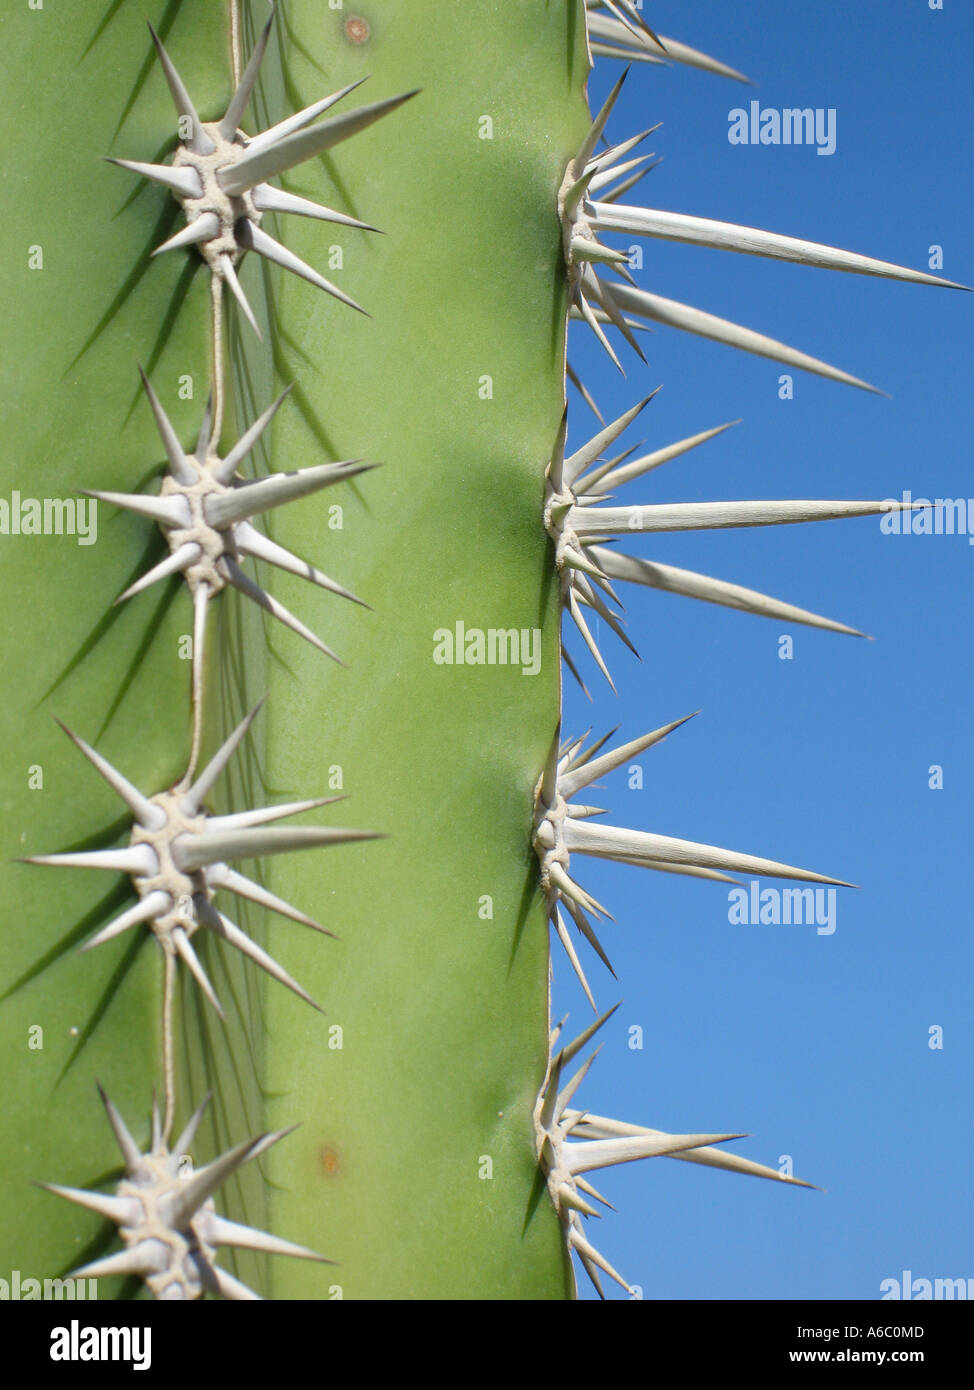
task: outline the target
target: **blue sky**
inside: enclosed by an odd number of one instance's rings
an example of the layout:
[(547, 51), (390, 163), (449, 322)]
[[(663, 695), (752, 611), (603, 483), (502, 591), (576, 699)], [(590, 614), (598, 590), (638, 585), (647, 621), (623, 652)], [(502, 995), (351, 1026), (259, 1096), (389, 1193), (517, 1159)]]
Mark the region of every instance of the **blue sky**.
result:
[[(971, 646), (967, 630), (974, 552), (967, 535), (884, 535), (874, 519), (633, 539), (630, 552), (737, 582), (864, 629), (870, 643), (628, 586), (621, 593), (641, 664), (606, 630), (601, 640), (620, 693), (614, 697), (573, 636), (594, 705), (566, 678), (565, 729), (637, 735), (700, 708), (701, 715), (641, 758), (643, 790), (617, 771), (596, 798), (614, 822), (763, 855), (861, 884), (838, 892), (834, 934), (810, 926), (731, 925), (726, 886), (584, 860), (582, 881), (616, 916), (603, 935), (619, 977), (618, 986), (585, 947), (584, 964), (601, 1006), (624, 999), (578, 1101), (592, 1111), (673, 1131), (749, 1131), (737, 1150), (769, 1165), (790, 1154), (796, 1174), (828, 1190), (807, 1191), (663, 1159), (599, 1174), (598, 1186), (617, 1206), (590, 1236), (646, 1298), (878, 1299), (882, 1279), (974, 1277), (969, 1171), (973, 1039), (971, 970)], [(855, 6), (654, 2), (646, 14), (657, 31), (704, 49), (754, 77), (753, 89), (685, 68), (635, 68), (608, 131), (615, 140), (663, 119), (649, 145), (665, 157), (630, 200), (789, 233), (925, 269), (930, 245), (943, 246), (945, 277), (973, 283), (969, 57), (974, 45), (974, 13), (956, 0), (933, 12), (925, 0), (860, 0)], [(646, 340), (647, 369), (623, 345), (624, 381), (581, 325), (572, 328), (569, 357), (610, 419), (662, 382), (663, 390), (622, 442), (654, 448), (740, 416), (738, 427), (630, 487), (620, 502), (792, 497), (879, 498), (902, 495), (972, 499), (971, 296), (649, 241), (638, 284), (782, 339), (884, 388), (891, 400), (797, 373), (793, 401), (778, 399), (779, 365), (663, 328)], [(765, 107), (835, 108), (836, 153), (821, 157), (812, 146), (731, 146), (727, 113), (755, 98)], [(582, 1028), (592, 1016), (556, 943), (554, 1010)], [(597, 429), (595, 418), (572, 392), (570, 447)], [(589, 87), (596, 108), (621, 68), (601, 59)], [(781, 634), (794, 638), (793, 660), (778, 659)], [(943, 767), (943, 789), (928, 787), (931, 765)], [(627, 1046), (632, 1025), (643, 1028), (642, 1050)], [(943, 1028), (943, 1049), (929, 1047), (931, 1027)]]

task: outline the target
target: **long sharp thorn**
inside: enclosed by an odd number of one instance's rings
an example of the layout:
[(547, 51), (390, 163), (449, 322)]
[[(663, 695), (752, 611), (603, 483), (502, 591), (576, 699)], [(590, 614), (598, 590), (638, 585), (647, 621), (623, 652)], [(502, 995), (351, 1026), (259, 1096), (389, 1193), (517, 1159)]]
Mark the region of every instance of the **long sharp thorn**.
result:
[(142, 1275), (160, 1272), (160, 1260), (165, 1260), (165, 1256), (146, 1242), (132, 1248), (124, 1250), (92, 1262), (71, 1272), (71, 1278), (105, 1278), (120, 1275)]
[(753, 85), (750, 79), (736, 70), (683, 43), (659, 34), (657, 44), (648, 36), (632, 36), (624, 24), (610, 16), (590, 13), (587, 19), (593, 54), (604, 45), (612, 51), (606, 56), (621, 57), (629, 59), (658, 57), (730, 78), (746, 85)]
[(155, 854), (147, 844), (125, 848), (47, 855), (28, 856), (23, 862), (40, 865), (101, 869), (127, 873), (136, 876), (146, 876), (158, 872), (158, 861)]
[(167, 52), (150, 22), (148, 27), (167, 80), (178, 116), (189, 118), (192, 129), (191, 137), (187, 142), (189, 149), (204, 156), (213, 153), (216, 147), (210, 137), (203, 129), (202, 124), (185, 87)]
[(365, 76), (303, 109), (249, 140), (246, 146), (248, 153), (255, 154), (261, 150), (277, 144), (290, 134), (310, 124), (310, 122), (337, 103), (369, 79)]
[(595, 263), (622, 264), (627, 263), (628, 257), (625, 253), (579, 235), (572, 238), (571, 247), (573, 260)]
[(618, 731), (617, 725), (582, 752), (581, 747), (590, 734), (590, 730), (573, 744), (570, 752), (572, 767), (578, 767), (590, 762)]
[(813, 500), (784, 499), (747, 501), (739, 500), (618, 507), (573, 507), (568, 514), (567, 524), (585, 538), (621, 535), (641, 531), (648, 533), (791, 524), (862, 517), (918, 508), (916, 503), (906, 504), (890, 501), (817, 499)]
[(339, 656), (277, 600), (270, 595), (246, 575), (234, 561), (228, 560), (226, 565), (230, 582), (240, 591), (324, 654), (340, 665), (344, 665)]
[(616, 143), (600, 153), (590, 161), (590, 166), (599, 178), (615, 167), (617, 176), (621, 169), (619, 162), (649, 136), (661, 128), (662, 122), (656, 124), (622, 141)]
[(556, 1116), (560, 1120), (566, 1108), (570, 1103), (596, 1059), (601, 1048), (599, 1048), (587, 1059), (558, 1093), (555, 1109)]
[(139, 1219), (140, 1211), (140, 1204), (137, 1199), (119, 1197), (44, 1182), (36, 1184), (45, 1190), (86, 1208), (118, 1224), (130, 1225)]
[(341, 462), (314, 465), (291, 473), (274, 473), (252, 481), (244, 481), (226, 493), (208, 495), (204, 504), (206, 519), (213, 527), (222, 528), (333, 485), (346, 481), (370, 470), (375, 465)]
[(260, 35), (247, 66), (241, 78), (219, 127), (220, 133), (227, 141), (232, 141), (239, 127), (254, 87), (265, 52), (274, 20), (272, 12)]
[(620, 361), (609, 341), (588, 301), (579, 287), (577, 294), (577, 304), (585, 321), (591, 329), (611, 360), (624, 377), (625, 373)]
[(151, 408), (166, 454), (172, 473), (178, 482), (185, 485), (192, 485), (197, 479), (196, 470), (188, 462), (178, 437), (144, 369), (139, 364), (139, 374)]
[(569, 934), (560, 910), (556, 908), (554, 921), (557, 933), (588, 1002), (594, 1011), (596, 1007), (593, 995), (586, 978), (573, 943)]
[(566, 907), (572, 901), (580, 901), (578, 894), (582, 894), (587, 903), (587, 896), (577, 883), (563, 870), (556, 860), (550, 866), (548, 871), (551, 883), (557, 888), (562, 900), (566, 902)]
[(170, 529), (186, 527), (192, 523), (186, 498), (180, 496), (166, 497), (119, 493), (114, 491), (79, 489), (82, 494), (149, 518)]
[(186, 873), (226, 860), (257, 857), (351, 842), (382, 838), (378, 833), (341, 828), (296, 826), (258, 828), (216, 833), (204, 831), (179, 837), (173, 842), (173, 857), (179, 868)]
[(211, 1090), (204, 1098), (192, 1115), (170, 1151), (178, 1159), (188, 1151), (192, 1143), (203, 1115), (213, 1094)]
[(616, 689), (610, 673), (598, 647), (588, 627), (572, 588), (568, 589), (569, 606), (572, 617), (586, 645), (614, 693)]
[(735, 609), (739, 611), (863, 638), (864, 633), (850, 626), (744, 587), (697, 573), (628, 556), (608, 548), (594, 547), (592, 552), (614, 578)]
[(737, 886), (742, 886), (740, 880), (732, 877), (713, 869), (667, 861), (647, 859), (640, 866), (655, 871), (699, 878), (711, 881), (728, 883)]
[(415, 90), (404, 94), (368, 105), (289, 134), (269, 145), (263, 142), (256, 151), (250, 148), (233, 165), (218, 173), (217, 178), (223, 190), (232, 196), (239, 196), (257, 184), (335, 146), (380, 119), (417, 94)]
[(166, 912), (171, 906), (171, 896), (164, 890), (155, 890), (142, 899), (135, 905), (110, 923), (81, 946), (81, 952), (85, 952), (94, 948), (122, 933), (130, 927), (147, 921)]
[(165, 812), (145, 796), (101, 755), (84, 740), (67, 727), (62, 721), (55, 719), (56, 723), (125, 803), (139, 822), (149, 829), (159, 829), (165, 822)]
[(202, 552), (198, 542), (186, 541), (167, 557), (128, 587), (113, 601), (116, 605), (128, 600), (160, 580), (178, 572), (184, 571), (198, 560)]
[(232, 830), (258, 827), (326, 805), (345, 800), (346, 796), (312, 798), (299, 801), (218, 816), (207, 817), (207, 829), (214, 831)]
[(595, 415), (601, 424), (605, 423), (604, 418), (593, 397), (572, 367), (570, 363), (566, 363), (566, 376)]
[(579, 903), (569, 898), (565, 905), (580, 931), (613, 977), (617, 979), (616, 973), (596, 933), (587, 918), (584, 907)]
[(218, 863), (207, 868), (207, 880), (211, 885), (224, 888), (319, 932), (336, 939), (335, 934), (325, 928), (312, 918), (296, 909), (283, 899), (224, 864)]
[(561, 655), (564, 662), (570, 673), (576, 681), (585, 696), (591, 701), (592, 697), (569, 653), (562, 647)]
[(571, 1062), (621, 1006), (621, 999), (618, 1003), (603, 1013), (579, 1035), (561, 1049), (561, 1064), (567, 1067)]
[(239, 235), (241, 245), (246, 246), (269, 260), (294, 273), (360, 313), (367, 315), (366, 311), (361, 305), (285, 247), (250, 221), (244, 223)]
[(203, 1205), (234, 1172), (253, 1157), (256, 1140), (250, 1139), (240, 1143), (198, 1170), (182, 1184), (173, 1206), (172, 1223), (177, 1229), (185, 1226)]
[(333, 1263), (313, 1250), (248, 1226), (228, 1220), (212, 1213), (206, 1221), (207, 1241), (214, 1246), (228, 1246), (313, 1260), (325, 1263)]
[(260, 1156), (297, 1129), (299, 1125), (293, 1125), (284, 1129), (266, 1133), (256, 1138), (253, 1142), (251, 1158), (256, 1158)]
[[(740, 1155), (709, 1146), (666, 1155), (673, 1159), (722, 1169), (744, 1175), (755, 1176), (818, 1190), (815, 1185), (781, 1173), (778, 1169), (754, 1162)], [(642, 1126), (629, 1124), (589, 1113), (566, 1111), (566, 1119), (571, 1125), (570, 1132), (581, 1137), (600, 1139), (633, 1135), (661, 1135), (665, 1132)]]
[(581, 480), (576, 491), (595, 497), (608, 493), (714, 438), (741, 422), (737, 420), (704, 431), (619, 466), (607, 466), (591, 473)]
[[(605, 1295), (599, 1275), (599, 1271), (595, 1264), (588, 1259), (581, 1250), (577, 1251), (579, 1259), (598, 1295), (601, 1300), (605, 1301)], [(596, 56), (597, 52), (595, 46), (592, 47), (593, 56)]]
[(124, 1159), (127, 1173), (133, 1174), (141, 1161), (141, 1152), (133, 1137), (124, 1122), (119, 1112), (107, 1095), (100, 1083), (96, 1083), (99, 1094), (118, 1145)]
[[(630, 1285), (588, 1241), (578, 1228), (573, 1228), (570, 1237), (571, 1246), (578, 1251), (579, 1255), (606, 1273), (628, 1293), (632, 1292)], [(603, 1298), (601, 1286), (596, 1280), (596, 1287)]]
[(260, 1296), (234, 1276), (219, 1267), (207, 1265), (207, 1276), (212, 1282), (213, 1288), (224, 1298), (230, 1301), (262, 1301)]
[(313, 583), (324, 590), (364, 607), (369, 607), (361, 599), (316, 568), (266, 537), (248, 522), (244, 521), (237, 524), (234, 529), (234, 537), (238, 552), (263, 560), (287, 572), (292, 573)]
[[(604, 293), (601, 279), (593, 273), (591, 266), (586, 266), (583, 272), (586, 284), (591, 290), (593, 295), (601, 305), (608, 319), (622, 334), (626, 342), (636, 353), (643, 363), (647, 362), (645, 355), (635, 336), (629, 322), (613, 302), (610, 295)], [(617, 263), (613, 268), (632, 283), (632, 276)]]
[(185, 794), (181, 803), (181, 808), (184, 814), (193, 815), (197, 814), (204, 799), (228, 763), (250, 728), (264, 702), (262, 698), (237, 726), (213, 756)]
[(561, 550), (560, 558), (563, 565), (574, 571), (578, 571), (596, 578), (604, 577), (600, 569), (581, 551), (570, 545), (564, 545)]
[(598, 114), (595, 118), (575, 161), (575, 167), (581, 174), (594, 152), (598, 141), (606, 125), (629, 71), (628, 67), (615, 84)]
[(696, 712), (670, 723), (616, 748), (600, 757), (588, 760), (580, 769), (566, 771), (559, 780), (559, 789), (566, 800), (580, 790), (615, 770), (624, 763), (650, 748), (695, 716)]
[(566, 1166), (573, 1174), (633, 1161), (725, 1142), (746, 1136), (726, 1134), (665, 1134), (627, 1137), (607, 1140), (584, 1141), (567, 1147), (565, 1151)]
[(349, 227), (377, 233), (381, 230), (367, 223), (263, 182), (255, 188), (252, 195), (255, 206), (262, 211), (271, 211), (286, 214), (294, 214)]
[(184, 198), (200, 198), (203, 193), (202, 183), (196, 170), (190, 167), (174, 167), (170, 165), (158, 165), (109, 157), (105, 157), (107, 161), (169, 188)]
[(681, 867), (726, 870), (762, 876), (786, 878), (845, 887), (855, 887), (851, 883), (768, 859), (695, 842), (586, 821), (579, 822), (565, 821), (565, 842), (570, 851), (627, 862), (640, 866), (656, 866), (657, 862)]
[(576, 1187), (580, 1189), (593, 1197), (611, 1210), (616, 1210), (612, 1203), (607, 1200), (593, 1185), (580, 1175), (576, 1175), (575, 1180)]
[(201, 215), (171, 236), (152, 251), (151, 255), (154, 257), (168, 251), (188, 247), (214, 238), (219, 230), (219, 220), (216, 214), (207, 212)]
[(604, 200), (609, 203), (613, 203), (637, 186), (640, 182), (662, 162), (662, 157), (655, 159), (643, 169), (635, 173), (615, 188), (604, 195)]
[(570, 485), (623, 433), (645, 408), (658, 392), (659, 388), (655, 390), (612, 422), (568, 458), (565, 465), (566, 480)]
[(260, 438), (293, 388), (289, 384), (278, 397), (246, 431), (228, 453), (213, 470), (213, 475), (221, 482), (228, 483), (243, 460)]
[(612, 0), (602, 0), (603, 7), (610, 11), (633, 35), (636, 39), (640, 39), (642, 33), (648, 34), (660, 48), (662, 45), (639, 11), (629, 0), (622, 0), (617, 4)]
[(221, 1019), (225, 1021), (225, 1015), (221, 1005), (196, 953), (183, 929), (178, 927), (172, 931), (172, 940), (176, 951), (187, 966), (205, 995)]
[(262, 334), (252, 310), (241, 286), (232, 261), (229, 255), (224, 254), (219, 257), (220, 274), (231, 290), (242, 312), (256, 334), (258, 339), (262, 341)]
[[(594, 609), (610, 628), (638, 659), (641, 659), (637, 649), (626, 633), (621, 619), (610, 610), (587, 579), (580, 575), (574, 575), (574, 583), (576, 594), (580, 597), (584, 594), (585, 602)], [(605, 578), (600, 572), (596, 572), (595, 577), (600, 580)]]
[[(580, 929), (598, 952), (608, 968), (612, 971), (612, 967), (584, 917), (586, 911), (605, 918), (610, 921), (614, 920), (612, 914), (565, 873), (564, 881), (567, 885), (564, 890), (567, 898), (565, 905), (569, 911), (579, 922)], [(553, 865), (551, 869), (552, 879), (561, 885), (562, 881), (555, 873), (556, 868), (561, 873), (560, 866)]]
[(765, 335), (693, 307), (620, 284), (611, 284), (604, 287), (622, 310), (628, 310), (654, 321), (764, 357), (879, 395), (886, 394), (870, 384), (824, 362)]
[(320, 1012), (320, 1007), (306, 990), (296, 982), (290, 974), (264, 950), (229, 919), (221, 913), (214, 914), (219, 921), (211, 921), (210, 925), (231, 944), (252, 960), (269, 975), (290, 989), (299, 997)]
[(572, 1186), (566, 1183), (561, 1186), (558, 1191), (558, 1197), (559, 1205), (584, 1214), (588, 1216), (601, 1217), (601, 1213), (577, 1193)]
[(554, 1109), (560, 1075), (560, 1065), (557, 1056), (552, 1059), (546, 1082), (540, 1113), (540, 1126), (546, 1133), (540, 1156), (545, 1165), (553, 1167), (556, 1160), (555, 1153), (549, 1132), (554, 1124)]
[(614, 164), (605, 168), (600, 172), (594, 170), (589, 185), (590, 191), (596, 191), (611, 184), (633, 170), (637, 169), (649, 160), (653, 158), (653, 154), (646, 154), (618, 164)]
[(592, 206), (597, 227), (603, 229), (791, 261), (800, 264), (948, 288), (965, 289), (970, 288), (942, 278), (885, 261), (813, 242), (740, 225), (654, 209), (620, 206), (596, 202)]
[(600, 57), (619, 59), (628, 63), (638, 62), (648, 65), (669, 66), (662, 57), (641, 50), (595, 41), (590, 38), (590, 48), (593, 59)]

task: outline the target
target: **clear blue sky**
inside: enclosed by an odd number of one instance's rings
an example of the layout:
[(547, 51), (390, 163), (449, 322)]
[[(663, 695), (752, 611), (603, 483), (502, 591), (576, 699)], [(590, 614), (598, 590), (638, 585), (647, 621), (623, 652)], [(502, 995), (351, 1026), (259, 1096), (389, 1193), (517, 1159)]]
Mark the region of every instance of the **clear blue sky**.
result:
[[(699, 708), (702, 715), (642, 758), (644, 790), (630, 790), (619, 771), (595, 800), (618, 823), (768, 856), (862, 884), (838, 893), (836, 933), (819, 936), (813, 926), (730, 925), (726, 887), (584, 859), (582, 881), (617, 917), (603, 935), (620, 978), (617, 986), (585, 946), (583, 962), (601, 1005), (624, 999), (578, 1101), (592, 1111), (674, 1131), (749, 1131), (737, 1150), (770, 1165), (791, 1154), (796, 1174), (828, 1189), (821, 1194), (661, 1159), (597, 1175), (597, 1185), (621, 1210), (590, 1226), (593, 1242), (648, 1298), (877, 1299), (886, 1277), (974, 1277), (970, 1175), (972, 1143), (972, 660), (969, 624), (974, 548), (965, 536), (881, 536), (877, 519), (633, 539), (624, 549), (755, 588), (866, 630), (874, 642), (783, 624), (652, 591), (622, 590), (641, 665), (604, 629), (602, 644), (620, 691), (615, 698), (572, 635), (595, 706), (566, 678), (566, 731), (617, 726), (627, 739)], [(697, 46), (750, 74), (754, 89), (685, 68), (634, 68), (608, 133), (615, 140), (663, 119), (650, 143), (665, 160), (630, 196), (634, 202), (769, 228), (926, 269), (929, 246), (943, 245), (945, 276), (974, 283), (970, 56), (974, 49), (974, 10), (957, 0), (931, 12), (926, 0), (858, 0), (858, 4), (654, 0), (646, 15), (658, 32)], [(794, 401), (778, 400), (778, 365), (663, 328), (646, 341), (648, 370), (623, 345), (624, 381), (583, 326), (572, 327), (570, 357), (610, 419), (662, 382), (662, 391), (624, 441), (656, 447), (740, 416), (742, 425), (627, 489), (620, 502), (792, 497), (973, 496), (971, 361), (974, 296), (648, 241), (639, 285), (776, 336), (884, 388), (889, 400), (797, 373)], [(731, 146), (727, 113), (755, 97), (768, 106), (836, 108), (837, 149), (827, 158), (809, 147)], [(555, 1009), (581, 1028), (592, 1016), (557, 942)], [(597, 421), (571, 392), (572, 445), (593, 434)], [(599, 60), (589, 88), (597, 107), (621, 65)], [(778, 659), (781, 634), (794, 637), (794, 660)], [(643, 1027), (643, 1050), (626, 1046), (631, 1025)], [(943, 790), (927, 786), (932, 764), (943, 766)], [(930, 1027), (943, 1028), (943, 1050), (928, 1047)]]

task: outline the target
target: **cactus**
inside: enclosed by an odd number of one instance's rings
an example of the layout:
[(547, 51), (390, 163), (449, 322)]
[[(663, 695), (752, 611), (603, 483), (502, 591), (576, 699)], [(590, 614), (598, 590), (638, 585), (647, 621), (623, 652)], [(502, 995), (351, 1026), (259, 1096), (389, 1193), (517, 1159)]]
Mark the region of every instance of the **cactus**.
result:
[[(618, 84), (593, 119), (584, 100), (590, 60), (685, 63), (733, 80), (739, 73), (655, 31), (630, 1), (460, 7), (378, 0), (362, 15), (301, 0), (222, 4), (179, 0), (154, 17), (129, 0), (95, 15), (7, 18), (10, 113), (27, 106), (40, 65), (79, 119), (37, 135), (35, 168), (22, 170), (10, 245), (30, 246), (44, 268), (7, 298), (23, 379), (8, 430), (8, 486), (68, 497), (98, 519), (98, 544), (62, 551), (48, 568), (7, 566), (10, 643), (31, 656), (6, 711), (5, 746), (30, 749), (31, 776), (6, 797), (6, 841), (23, 862), (3, 866), (9, 921), (0, 1029), (14, 1079), (2, 1145), (10, 1191), (5, 1242), (23, 1269), (99, 1277), (101, 1297), (440, 1298), (473, 1298), (562, 1298), (575, 1292), (575, 1257), (597, 1290), (628, 1281), (600, 1252), (591, 1229), (603, 1201), (587, 1173), (655, 1155), (782, 1181), (781, 1173), (723, 1148), (736, 1133), (667, 1133), (577, 1106), (609, 1002), (587, 961), (610, 963), (602, 904), (581, 883), (586, 856), (724, 883), (736, 872), (832, 885), (840, 879), (749, 853), (610, 824), (585, 800), (593, 783), (674, 733), (683, 717), (612, 746), (562, 726), (561, 658), (582, 685), (587, 678), (558, 630), (571, 619), (594, 665), (613, 683), (593, 619), (628, 644), (615, 586), (630, 583), (847, 634), (854, 628), (730, 582), (623, 553), (611, 542), (638, 532), (758, 526), (877, 514), (880, 501), (628, 502), (618, 490), (722, 432), (721, 425), (638, 457), (613, 452), (645, 400), (569, 449), (566, 384), (598, 404), (566, 359), (569, 317), (582, 319), (617, 366), (649, 323), (665, 323), (854, 387), (866, 382), (775, 340), (638, 286), (612, 236), (661, 238), (946, 287), (952, 281), (795, 238), (628, 204), (629, 191), (648, 169), (639, 139), (611, 128)], [(572, 1041), (549, 1011), (549, 975), (566, 957), (594, 1014)]]

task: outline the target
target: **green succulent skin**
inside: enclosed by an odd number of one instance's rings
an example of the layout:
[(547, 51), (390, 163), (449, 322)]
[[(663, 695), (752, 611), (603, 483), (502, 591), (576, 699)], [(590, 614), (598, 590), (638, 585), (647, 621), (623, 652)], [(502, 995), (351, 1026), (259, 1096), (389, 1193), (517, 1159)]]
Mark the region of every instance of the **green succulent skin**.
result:
[[(2, 20), (5, 147), (24, 146), (31, 154), (9, 170), (10, 216), (5, 220), (0, 268), (5, 317), (2, 388), (7, 442), (2, 461), (4, 496), (73, 497), (79, 487), (131, 487), (161, 459), (158, 435), (140, 394), (137, 361), (148, 364), (185, 266), (174, 258), (153, 263), (86, 351), (85, 344), (130, 275), (144, 263), (166, 202), (145, 193), (116, 217), (131, 188), (100, 156), (112, 149), (113, 131), (149, 50), (143, 15), (123, 9), (82, 60), (97, 14), (9, 7)], [(179, 594), (156, 627), (159, 591), (116, 609), (111, 627), (51, 694), (47, 694), (112, 606), (154, 538), (151, 524), (99, 507), (97, 542), (82, 547), (70, 536), (4, 536), (0, 551), (4, 605), (3, 647), (8, 697), (3, 703), (2, 886), (4, 933), (2, 993), (62, 946), (71, 932), (114, 886), (111, 874), (43, 870), (11, 860), (95, 838), (120, 818), (120, 803), (58, 729), (51, 716), (58, 715), (143, 787), (162, 788), (181, 774), (188, 753), (189, 664), (177, 656), (188, 619)], [(0, 1219), (5, 1266), (42, 1279), (74, 1267), (102, 1226), (96, 1217), (71, 1209), (30, 1184), (35, 1179), (87, 1184), (118, 1164), (94, 1085), (97, 1076), (123, 1111), (148, 1123), (148, 1100), (160, 1077), (161, 968), (145, 938), (131, 965), (132, 941), (121, 939), (82, 957), (70, 948), (0, 1005), (0, 1047), (7, 1090), (0, 1156), (10, 1184)], [(154, 369), (180, 432), (197, 427), (209, 369), (208, 293), (203, 275), (196, 274)], [(169, 93), (151, 70), (124, 128), (126, 140), (153, 152), (174, 131)], [(212, 79), (225, 52), (223, 28), (214, 6), (196, 5), (195, 42), (187, 47), (188, 80)], [(38, 122), (25, 145), (22, 122), (35, 103), (40, 81), (59, 94), (59, 119)], [(194, 381), (196, 400), (179, 402), (175, 388), (181, 375)], [(43, 248), (43, 269), (27, 268), (31, 246)], [(41, 768), (43, 789), (30, 789), (30, 768)], [(102, 734), (113, 700), (123, 698)]]
[[(233, 1270), (269, 1298), (564, 1298), (573, 1286), (557, 1217), (539, 1183), (531, 1116), (547, 1058), (547, 930), (530, 840), (534, 789), (559, 715), (558, 586), (541, 521), (545, 468), (563, 407), (565, 279), (555, 196), (586, 128), (584, 24), (575, 4), (444, 6), (431, 0), (377, 0), (358, 12), (369, 30), (312, 0), (287, 0), (254, 103), (261, 125), (369, 73), (368, 101), (420, 87), (417, 99), (347, 145), (284, 176), (283, 186), (383, 227), (384, 236), (294, 218), (264, 225), (370, 310), (368, 319), (248, 256), (240, 277), (265, 331), (263, 344), (230, 312), (226, 445), (292, 380), (297, 388), (275, 420), (255, 467), (282, 471), (349, 457), (383, 464), (353, 485), (299, 501), (275, 514), (270, 532), (368, 601), (367, 612), (263, 567), (261, 582), (342, 655), (346, 670), (224, 593), (208, 641), (206, 744), (212, 748), (261, 694), (268, 698), (244, 757), (219, 785), (213, 809), (331, 793), (338, 774), (348, 798), (331, 821), (383, 831), (387, 839), (271, 860), (266, 884), (340, 935), (337, 942), (257, 911), (237, 917), (323, 1006), (320, 1015), (226, 951), (206, 950), (206, 965), (228, 1009), (226, 1028), (182, 980), (176, 1004), (177, 1124), (211, 1086), (215, 1092), (196, 1162), (264, 1128), (301, 1127), (223, 1191), (226, 1213), (320, 1250), (335, 1266), (242, 1255)], [(156, 532), (151, 522), (100, 506), (97, 544), (82, 548), (69, 537), (6, 537), (1, 545), (10, 697), (4, 703), (3, 899), (7, 903), (0, 1036), (8, 1094), (0, 1151), (7, 1179), (0, 1223), (8, 1265), (47, 1278), (78, 1265), (105, 1226), (30, 1184), (37, 1179), (96, 1186), (118, 1162), (95, 1092), (96, 1077), (144, 1141), (152, 1088), (162, 1089), (162, 961), (144, 928), (81, 957), (72, 948), (33, 973), (112, 888), (111, 874), (39, 870), (10, 860), (103, 837), (120, 805), (48, 716), (56, 714), (150, 793), (182, 775), (189, 750), (189, 598), (176, 581), (160, 622), (161, 587), (130, 600), (84, 658), (47, 694), (130, 579)], [(171, 198), (158, 187), (141, 189), (99, 155), (154, 160), (175, 122), (143, 21), (155, 23), (206, 120), (223, 110), (232, 87), (227, 6), (183, 0), (154, 15), (129, 2), (100, 15), (19, 10), (4, 18), (6, 149), (24, 145), (18, 122), (35, 101), (39, 72), (74, 118), (32, 130), (29, 163), (11, 165), (1, 273), (8, 325), (3, 387), (8, 414), (3, 492), (65, 497), (81, 486), (133, 491), (162, 453), (136, 374), (141, 360), (186, 446), (195, 438), (210, 381), (210, 300), (202, 268), (180, 298), (195, 252), (148, 258)], [(435, 665), (433, 633), (460, 620), (470, 626), (542, 630), (541, 670)], [(244, 56), (264, 19), (263, 5), (240, 6)], [(147, 74), (118, 134), (115, 129), (144, 66)], [(43, 270), (26, 268), (34, 245), (43, 247)], [(103, 1279), (101, 1298), (133, 1291)], [(120, 307), (87, 344), (117, 294)]]

